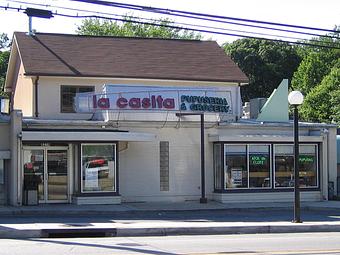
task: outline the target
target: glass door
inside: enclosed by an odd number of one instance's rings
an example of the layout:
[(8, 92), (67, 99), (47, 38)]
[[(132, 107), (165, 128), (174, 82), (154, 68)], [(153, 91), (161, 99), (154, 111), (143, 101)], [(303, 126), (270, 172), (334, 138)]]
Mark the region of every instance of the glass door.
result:
[(37, 179), (39, 179), (38, 190), (39, 203), (45, 203), (68, 202), (69, 197), (68, 194), (69, 185), (68, 176), (68, 147), (56, 147), (38, 146), (36, 147), (25, 147), (23, 151), (23, 161), (24, 183), (28, 183), (33, 175)]
[(44, 156), (44, 149), (40, 148), (36, 148), (32, 149), (24, 149), (23, 154), (23, 164), (24, 180), (24, 184), (25, 188), (29, 188), (25, 186), (31, 186), (33, 180), (38, 182), (38, 199), (41, 201), (45, 200), (44, 191), (44, 181), (45, 177), (44, 172), (44, 167), (45, 163)]
[(47, 161), (46, 178), (47, 176), (46, 184), (46, 188), (47, 200), (51, 202), (56, 201), (66, 201), (68, 198), (68, 171), (67, 150), (57, 150), (47, 149)]

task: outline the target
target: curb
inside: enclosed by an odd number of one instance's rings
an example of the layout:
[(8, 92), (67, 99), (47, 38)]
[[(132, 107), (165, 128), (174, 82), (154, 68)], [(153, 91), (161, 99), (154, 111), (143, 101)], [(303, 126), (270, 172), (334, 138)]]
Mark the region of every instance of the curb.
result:
[(287, 223), (287, 225), (273, 225), (269, 224), (254, 226), (233, 226), (211, 227), (177, 227), (159, 228), (155, 227), (137, 228), (89, 228), (79, 227), (75, 228), (39, 229), (34, 229), (16, 230), (7, 228), (1, 229), (0, 227), (0, 238), (13, 238), (17, 239), (38, 238), (65, 238), (88, 237), (121, 237), (154, 236), (194, 235), (211, 235), (234, 234), (262, 234), (285, 233), (330, 232), (340, 232), (340, 225), (322, 224), (310, 224), (306, 225), (302, 224), (293, 224)]

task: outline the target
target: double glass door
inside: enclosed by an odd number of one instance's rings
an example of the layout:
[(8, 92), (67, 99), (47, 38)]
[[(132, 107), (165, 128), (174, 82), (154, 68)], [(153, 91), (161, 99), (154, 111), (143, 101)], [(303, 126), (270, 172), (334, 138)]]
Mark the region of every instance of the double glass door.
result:
[(38, 195), (40, 203), (67, 202), (68, 200), (68, 147), (26, 147), (23, 151), (24, 184), (28, 180), (33, 179), (38, 182)]

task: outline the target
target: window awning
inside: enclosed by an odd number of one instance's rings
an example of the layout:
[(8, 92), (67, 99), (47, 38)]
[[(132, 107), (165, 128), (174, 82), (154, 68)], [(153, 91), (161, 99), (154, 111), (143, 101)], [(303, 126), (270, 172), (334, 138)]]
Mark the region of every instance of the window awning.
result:
[[(293, 142), (293, 136), (277, 135), (232, 135), (234, 136), (226, 135), (211, 134), (209, 135), (208, 136), (208, 141), (211, 142), (264, 142)], [(302, 142), (322, 142), (323, 139), (322, 136), (299, 136), (299, 141)]]
[(22, 131), (22, 141), (46, 141), (54, 142), (58, 141), (73, 142), (84, 142), (89, 141), (93, 142), (98, 141), (98, 142), (121, 141), (141, 141), (139, 142), (148, 141), (153, 141), (156, 139), (156, 135), (148, 133), (130, 132), (105, 132), (99, 131), (101, 132), (91, 131), (60, 131)]

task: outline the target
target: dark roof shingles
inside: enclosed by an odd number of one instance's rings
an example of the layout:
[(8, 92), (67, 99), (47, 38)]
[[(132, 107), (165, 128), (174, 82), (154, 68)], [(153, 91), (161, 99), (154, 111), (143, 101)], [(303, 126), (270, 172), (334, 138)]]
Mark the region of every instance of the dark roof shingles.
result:
[(214, 41), (176, 40), (140, 38), (105, 37), (52, 34), (38, 34), (31, 36), (19, 32), (15, 35), (26, 73), (32, 75), (69, 76), (138, 78), (183, 80), (217, 81), (248, 82), (248, 79), (237, 66)]

